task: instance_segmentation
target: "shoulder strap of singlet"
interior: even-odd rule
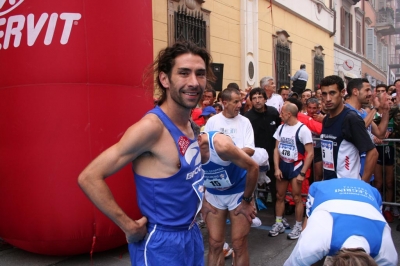
[[[284,125],[284,123],[283,125],[282,123],[281,128],[279,132],[279,136],[280,138]]]
[[[147,112],[147,114],[151,113],[157,115],[171,134],[173,137],[175,133],[178,137],[180,135],[184,135],[179,128],[176,127],[176,126],[171,120],[162,110],[159,106],[157,106],[151,110]]]
[[[299,136],[299,132],[302,127],[303,126],[305,125],[301,123],[301,124],[297,130],[295,136],[296,142],[299,143],[300,143],[300,140],[298,134]]]

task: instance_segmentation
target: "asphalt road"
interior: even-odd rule
[[[50,265],[65,266],[87,265],[96,266],[114,266],[130,265],[130,261],[128,251],[126,246],[103,252],[95,253],[91,261],[89,254],[85,254],[67,257],[49,256],[35,254],[21,250],[4,243],[0,244],[0,265],[3,266],[25,265],[30,266],[46,266]],[[297,240],[289,240],[285,237],[289,230],[285,233],[273,238],[268,236],[268,232],[274,221],[273,212],[271,208],[259,212],[258,216],[261,220],[263,224],[257,228],[251,228],[249,236],[249,243],[250,265],[255,266],[267,265],[270,266],[281,266],[290,254],[296,244]],[[396,231],[396,226],[400,221],[396,220],[391,226],[393,239],[397,249],[398,254],[400,254],[400,232]],[[207,236],[207,228],[202,229],[204,238],[205,248],[205,257],[206,259],[208,249]],[[231,225],[227,225],[227,231],[226,238],[229,243]],[[292,226],[294,222],[294,214],[286,216]],[[232,265],[232,258],[225,259],[225,266]]]

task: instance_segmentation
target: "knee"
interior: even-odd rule
[[[293,195],[293,199],[296,204],[303,203],[302,200],[301,195]]]
[[[247,237],[243,237],[245,238],[236,239],[232,239],[232,248],[234,249],[236,257],[237,256],[239,256],[245,252],[246,252],[247,248]]]
[[[276,199],[279,203],[280,202],[284,201],[285,195],[286,194],[282,193],[277,192],[276,195]]]
[[[222,240],[218,240],[212,239],[210,236],[209,239],[209,250],[213,252],[218,251],[222,251],[224,243],[224,241]]]

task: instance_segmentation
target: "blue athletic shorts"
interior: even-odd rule
[[[145,266],[181,266],[183,265],[204,266],[204,246],[201,232],[196,223],[189,231],[187,225],[183,228],[170,228],[159,225],[148,225],[148,235],[144,240],[134,243],[128,244],[129,251],[132,265]]]
[[[290,180],[298,176],[300,173],[303,166],[303,162],[301,161],[296,163],[296,166],[295,163],[287,163],[281,160],[280,161],[279,166],[283,176],[283,179],[288,180]]]

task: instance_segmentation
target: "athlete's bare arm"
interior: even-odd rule
[[[276,140],[276,143],[274,151],[274,156],[273,158],[275,171],[274,176],[279,180],[281,180],[283,177],[282,173],[279,167],[280,156],[278,146],[279,146],[279,142],[280,141]]]
[[[258,177],[259,168],[258,164],[241,149],[235,146],[230,137],[222,134],[218,134],[214,136],[214,145],[217,152],[220,158],[226,161],[230,161],[236,165],[246,170],[247,172],[246,181],[246,185],[244,193],[246,197],[252,196],[256,186]],[[244,215],[250,223],[255,216],[255,209],[253,204],[244,203],[239,205],[235,211],[236,216],[240,213]]]
[[[376,149],[374,148],[366,152],[366,156],[364,170],[363,174],[362,179],[363,180],[368,183],[370,182],[370,179],[374,170],[375,165],[378,158],[378,153]]]
[[[78,183],[85,193],[95,205],[124,231],[127,237],[128,242],[135,242],[143,239],[147,232],[146,227],[147,218],[143,217],[136,221],[132,220],[117,204],[109,188],[104,179],[120,170],[123,167],[145,153],[150,153],[153,159],[157,160],[158,155],[153,153],[156,145],[160,145],[160,138],[162,139],[164,128],[160,120],[153,115],[147,115],[127,130],[119,142],[115,144],[102,153],[87,166],[80,175],[78,179]],[[171,169],[166,170],[171,172]]]

